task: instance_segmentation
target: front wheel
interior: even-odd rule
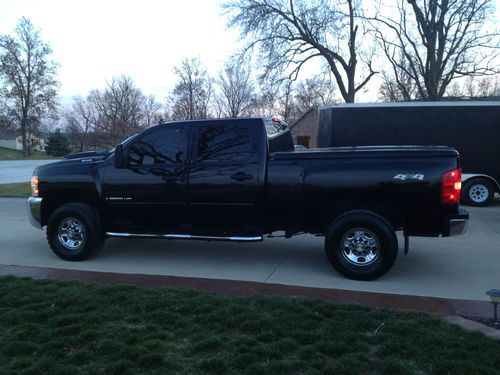
[[[492,182],[482,178],[474,178],[464,183],[462,194],[462,200],[464,204],[471,206],[476,206],[480,207],[487,206],[493,202],[495,192],[495,188]]]
[[[371,211],[352,211],[342,215],[331,225],[327,232],[325,242],[325,249],[328,260],[335,269],[343,275],[351,279],[360,280],[373,280],[387,273],[396,261],[398,250],[398,242],[394,231],[389,223],[381,216]]]
[[[99,216],[94,208],[86,204],[80,203],[69,203],[58,208],[51,216],[48,222],[47,229],[47,238],[50,246],[54,253],[63,259],[71,261],[78,261],[86,259],[93,255],[102,248],[104,241],[104,237]]]

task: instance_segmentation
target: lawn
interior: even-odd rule
[[[500,370],[500,343],[477,333],[469,333],[429,315],[386,311],[351,305],[336,305],[327,301],[296,298],[254,296],[250,297],[229,296],[171,289],[147,290],[124,286],[107,287],[85,284],[2,277],[0,281],[0,373],[5,374],[133,374],[200,373],[295,374],[498,374]]]
[[[29,197],[31,194],[31,186],[29,182],[23,183],[16,183],[0,184],[0,197],[18,198]]]
[[[44,154],[46,152],[32,151],[32,155],[28,157],[24,157],[22,151],[18,150],[9,149],[9,148],[0,147],[0,160],[18,160],[41,159],[58,159],[58,158]]]

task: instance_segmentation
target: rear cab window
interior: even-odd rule
[[[248,161],[255,150],[251,129],[247,126],[238,125],[229,123],[213,123],[199,126],[196,133],[195,148],[195,157],[196,163],[204,164],[205,163],[243,163]]]

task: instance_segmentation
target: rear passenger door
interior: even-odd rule
[[[213,121],[208,123],[193,124],[193,141],[192,160],[189,172],[189,205],[190,215],[193,225],[193,233],[202,235],[233,236],[237,235],[250,236],[261,234],[262,229],[264,189],[260,176],[258,150],[256,142],[255,129],[250,122],[246,124],[228,121]]]

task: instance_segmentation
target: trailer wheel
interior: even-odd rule
[[[335,220],[328,230],[325,239],[325,249],[328,260],[335,269],[343,275],[351,279],[360,280],[373,280],[383,275],[391,269],[397,257],[398,249],[398,242],[394,231],[390,224],[381,216],[370,211],[356,210],[342,215]]]
[[[48,222],[46,233],[49,244],[54,253],[63,259],[71,261],[79,261],[89,258],[102,248],[104,241],[104,237],[99,216],[94,208],[86,204],[80,203],[69,203],[58,208],[51,216]]]
[[[482,207],[490,205],[493,201],[495,192],[495,188],[492,182],[486,179],[482,178],[474,178],[465,182],[462,191],[462,202],[467,205],[474,206]]]

